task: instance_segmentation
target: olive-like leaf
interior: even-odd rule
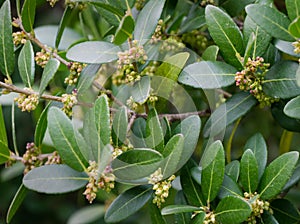
[[[298,17],[300,16],[300,2],[296,0],[285,0],[287,12],[290,19],[292,21]]]
[[[96,221],[103,217],[105,213],[105,209],[104,205],[92,205],[90,206],[84,207],[78,210],[70,216],[67,222],[67,224],[74,224],[91,223]]]
[[[124,143],[127,137],[127,131],[128,121],[127,110],[125,106],[123,106],[115,113],[112,124],[112,139],[114,143],[118,146],[119,146]]]
[[[39,89],[39,95],[42,95],[50,81],[52,80],[59,67],[60,63],[57,59],[51,58],[46,65],[42,74],[42,77]]]
[[[299,153],[294,151],[293,152],[289,152],[282,155],[278,157],[273,161],[272,161],[266,169],[261,179],[258,191],[262,199],[266,200],[270,199],[274,197],[279,193],[280,193],[282,189],[292,174],[299,157]]]
[[[155,204],[150,201],[149,205],[148,203],[151,218],[151,222],[153,223],[160,224],[167,224],[166,220],[164,218],[161,213],[160,209],[158,208],[156,204]]]
[[[296,224],[300,222],[300,214],[298,210],[289,200],[285,199],[275,199],[275,200],[271,202],[271,207],[274,212],[274,216],[279,223],[285,223]]]
[[[2,108],[2,106],[0,103],[0,140],[3,144],[8,145],[8,141],[7,137],[5,124],[4,119]]]
[[[88,181],[88,177],[85,173],[76,171],[72,169],[66,165],[45,165],[47,166],[42,166],[34,169],[29,172],[25,175],[23,179],[23,183],[25,186],[27,188],[38,192],[52,194],[64,193],[74,191],[79,189],[86,185]]]
[[[228,196],[243,197],[243,193],[236,181],[234,181],[231,177],[226,174],[225,173],[222,185],[218,194],[218,196],[221,200],[222,199]]]
[[[284,113],[290,117],[298,119],[300,119],[300,96],[298,96],[292,99],[285,105],[284,109]]]
[[[170,205],[165,207],[161,210],[162,215],[168,215],[182,213],[189,212],[193,212],[200,211],[203,209],[198,207],[187,205]]]
[[[150,81],[150,77],[147,76],[143,76],[140,81],[135,82],[131,91],[132,96],[134,101],[140,104],[141,104],[145,103],[148,98],[150,94],[150,88],[151,90]]]
[[[136,212],[147,203],[150,199],[153,192],[151,187],[149,186],[138,186],[133,188],[126,191],[118,196],[109,207],[105,215],[105,221],[110,223],[113,222],[118,222],[128,217]]]
[[[26,86],[31,88],[32,85],[34,80],[35,68],[34,53],[32,45],[30,41],[26,41],[26,42],[20,53],[18,60],[18,66],[20,75],[23,82]]]
[[[225,174],[226,174],[232,178],[233,180],[237,182],[238,178],[239,178],[240,170],[240,162],[236,160],[234,160],[232,161],[225,166]]]
[[[57,33],[55,39],[55,48],[58,48],[60,44],[63,34],[64,31],[68,22],[69,22],[70,18],[72,18],[72,12],[74,12],[73,8],[71,6],[67,5],[66,5],[62,18],[61,18]]]
[[[300,38],[300,16],[297,18],[290,24],[288,29],[291,34],[292,35],[297,38]]]
[[[34,142],[37,147],[38,147],[42,144],[47,128],[48,123],[47,120],[47,115],[48,109],[50,105],[49,103],[45,108],[40,115],[40,116],[37,123],[34,136]]]
[[[126,15],[122,20],[120,23],[118,28],[115,34],[114,40],[113,43],[117,45],[119,45],[123,43],[130,37],[131,37],[135,25],[133,17],[130,15]]]
[[[292,44],[293,42],[284,41],[282,40],[276,39],[274,42],[275,47],[282,52],[292,56],[295,57],[300,57],[300,55],[295,53],[294,50],[295,49]]]
[[[25,0],[23,4],[22,10],[21,12],[22,24],[24,28],[27,32],[31,32],[32,31],[35,17],[36,7],[36,0]]]
[[[6,144],[1,141],[0,142],[0,164],[4,164],[6,162],[10,159],[10,151],[7,145],[8,144]]]
[[[210,45],[212,46],[207,47],[203,53],[202,55],[202,59],[205,61],[215,61],[217,60],[217,56],[219,51],[219,47],[215,45]]]

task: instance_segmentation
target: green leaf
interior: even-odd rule
[[[264,224],[279,224],[279,222],[275,219],[276,218],[267,211],[263,211],[265,212],[262,214],[262,220]]]
[[[282,52],[295,57],[299,57],[299,54],[296,54],[294,51],[295,48],[294,48],[292,44],[293,42],[284,41],[282,40],[276,39],[274,42],[275,47]]]
[[[79,171],[83,171],[85,169],[87,162],[83,155],[76,139],[80,135],[76,129],[75,131],[71,122],[67,116],[59,109],[55,107],[51,107],[48,112],[48,127],[50,135],[54,145],[58,152],[64,162],[72,168]]]
[[[8,145],[8,142],[7,137],[5,124],[4,119],[2,108],[2,106],[0,103],[0,143],[1,141],[4,145]]]
[[[300,16],[298,16],[289,26],[288,31],[289,29],[290,34],[297,38],[300,38]]]
[[[161,154],[155,150],[149,149],[133,149],[123,153],[113,160],[112,167],[114,171],[114,175],[118,178],[122,180],[136,180],[145,177],[147,177],[159,168],[160,165],[163,158]]]
[[[60,43],[65,29],[67,24],[69,23],[70,19],[71,17],[72,19],[72,12],[74,12],[72,8],[67,3],[62,17],[59,24],[55,40],[55,48],[58,48]]]
[[[174,130],[174,134],[179,134],[179,133],[183,134],[184,138],[184,142],[182,154],[180,156],[180,162],[179,160],[177,169],[180,169],[188,160],[191,157],[195,150],[198,140],[200,132],[201,126],[201,121],[199,117],[200,116],[192,115],[194,116],[190,116],[182,121],[181,122]]]
[[[202,211],[202,208],[197,207],[188,205],[169,205],[165,207],[161,210],[161,214],[164,215],[168,215],[182,213],[189,212]]]
[[[225,166],[225,174],[226,174],[232,178],[233,180],[237,182],[237,181],[239,177],[240,169],[240,165],[239,161],[235,160],[233,161],[232,161]]]
[[[48,109],[50,105],[49,103],[45,108],[40,115],[39,119],[38,119],[35,131],[34,138],[34,142],[37,147],[38,147],[42,144],[45,134],[45,133],[47,129],[48,122],[47,121],[47,115]]]
[[[202,156],[200,164],[202,168],[201,185],[204,198],[208,205],[217,195],[221,187],[223,181],[225,168],[225,159],[224,150],[221,142],[220,141],[216,141],[207,148]]]
[[[289,200],[285,199],[275,199],[275,200],[271,202],[271,207],[274,212],[274,216],[279,223],[283,223],[296,224],[300,222],[300,214],[298,210]]]
[[[249,203],[241,198],[230,196],[226,197],[220,201],[217,207],[215,212],[216,220],[221,223],[224,224],[237,224],[241,223],[247,219],[250,215],[252,211],[251,206]]]
[[[6,218],[6,222],[9,223],[10,223],[15,214],[24,200],[26,196],[28,191],[24,186],[25,185],[21,184],[12,201],[9,207]]]
[[[76,61],[84,63],[99,64],[106,63],[114,61],[118,59],[118,57],[117,53],[121,51],[121,49],[117,46],[108,42],[100,41],[85,41],[87,42],[80,43],[70,48],[67,53],[66,57],[70,60]]]
[[[67,222],[67,224],[74,224],[91,223],[97,221],[102,217],[103,217],[105,213],[105,209],[104,205],[89,205],[91,206],[84,207],[78,210],[70,216]]]
[[[23,82],[27,87],[31,88],[32,84],[33,84],[35,72],[35,68],[34,53],[33,48],[30,41],[26,41],[26,42],[20,53],[18,60],[18,62],[19,72]]]
[[[300,94],[300,87],[297,85],[296,80],[296,74],[298,67],[298,63],[290,61],[281,61],[272,66],[271,68],[267,73],[265,79],[262,83],[263,83],[263,89],[266,94],[275,98],[280,98],[284,99],[289,98],[296,96]]]
[[[164,178],[170,177],[173,174],[178,170],[178,164],[183,153],[183,150],[184,138],[182,134],[177,134],[172,137],[168,142],[165,147],[162,153],[164,157],[164,159],[161,164],[163,177]]]
[[[141,104],[145,103],[148,98],[150,94],[150,88],[151,90],[150,81],[150,77],[148,76],[143,76],[140,81],[135,82],[132,88],[131,93],[132,96],[134,101],[140,104]]]
[[[205,14],[206,20],[208,27],[209,32],[214,41],[219,47],[222,55],[225,61],[239,69],[243,67],[239,59],[242,54],[243,56],[244,48],[243,41],[241,32],[236,24],[229,15],[216,6],[209,5],[206,7]]]
[[[238,15],[245,7],[247,5],[254,2],[256,0],[243,0],[239,1],[231,0],[226,0],[228,1],[223,1],[221,5],[220,3],[220,7],[224,8],[232,17],[238,16]]]
[[[49,83],[53,78],[59,67],[60,63],[57,59],[51,58],[46,65],[42,74],[42,77],[39,89],[39,95],[42,95]]]
[[[283,191],[287,191],[288,190],[292,187],[296,185],[300,180],[300,165],[298,165],[295,169],[292,175],[289,179],[285,186],[284,185]]]
[[[247,62],[250,57],[251,53],[256,41],[256,34],[255,36],[254,32],[252,32],[249,37],[246,47],[244,57],[243,56],[244,60],[243,65],[245,66]]]
[[[244,43],[248,43],[250,36],[251,38],[251,33],[254,33],[255,37],[252,53],[252,58],[255,58],[264,54],[267,49],[270,42],[272,38],[266,31],[259,26],[252,20],[250,16],[247,16],[244,22],[244,26],[243,30],[244,36]]]
[[[0,164],[4,164],[6,162],[10,159],[10,151],[7,145],[7,143],[2,143],[4,142],[0,141]]]
[[[112,127],[112,139],[115,145],[119,146],[123,144],[125,141],[127,137],[127,131],[128,121],[127,110],[125,106],[123,106],[116,112],[113,118]]]
[[[4,75],[9,77],[12,73],[14,69],[14,63],[15,59],[14,54],[14,49],[12,33],[11,16],[10,0],[6,0],[3,4],[0,9],[0,62],[0,70],[3,74]]]
[[[287,103],[284,108],[284,113],[290,117],[298,119],[300,119],[300,96],[298,96],[294,98]]]
[[[123,12],[118,7],[114,7],[113,2],[104,1],[102,2],[107,2],[108,4],[103,3],[98,1],[89,1],[90,3],[94,5],[102,8],[112,13],[113,15],[114,13],[116,17],[120,17],[120,19],[123,15]],[[75,0],[80,2],[83,0]]]
[[[221,200],[222,199],[228,196],[243,197],[243,193],[238,184],[229,176],[225,174],[224,177],[222,185],[218,194],[218,196]]]
[[[50,194],[56,194],[69,192],[77,190],[81,188],[87,184],[88,180],[88,176],[84,173],[73,170],[69,166],[65,165],[45,165],[47,166],[42,166],[34,169],[29,172],[25,175],[23,179],[23,183],[25,186],[27,188],[38,192]]]
[[[203,133],[204,131],[204,137],[213,136],[215,136],[225,130],[226,127],[244,115],[256,104],[256,100],[253,96],[248,93],[244,92],[240,92],[236,94],[235,94],[224,103],[217,108],[212,114],[205,125],[204,128]]]
[[[191,220],[190,224],[203,224],[205,220],[205,217],[206,213],[204,212],[199,212],[199,214],[198,214]]]
[[[290,23],[289,19],[284,14],[280,12],[276,9],[265,5],[255,4],[251,4],[246,7],[246,11],[247,13],[251,18],[256,23],[268,33],[272,36],[276,38],[288,41],[293,41],[294,39],[290,34],[288,30],[288,27]]]
[[[260,193],[260,197],[264,200],[267,200],[272,198],[276,196],[280,192],[291,176],[297,162],[299,156],[299,152],[288,152],[278,157],[273,161],[269,165],[266,169],[261,179],[258,191]]]
[[[259,181],[262,176],[264,172],[267,162],[268,153],[267,148],[267,146],[263,136],[259,133],[256,133],[248,139],[244,147],[244,150],[251,149],[253,152],[257,162],[258,168],[258,173]]]
[[[211,61],[202,61],[191,64],[184,68],[184,69],[180,75],[179,80],[180,83],[194,87],[194,88],[211,89],[219,88],[231,85],[235,82],[235,75],[237,71],[234,67],[223,62]]]
[[[151,187],[150,186],[144,187],[146,186],[138,186],[126,191],[118,196],[113,202],[108,209],[105,215],[105,221],[110,223],[113,222],[118,222],[128,217],[136,212],[148,202],[153,192]]]
[[[247,149],[243,154],[241,160],[241,165],[240,180],[244,190],[247,192],[252,193],[254,193],[258,185],[258,166],[257,161],[254,154],[251,149]]]
[[[192,166],[190,165],[185,165],[181,171],[180,179],[182,188],[185,195],[189,203],[190,204],[194,206],[199,206],[197,207],[203,206],[203,197],[201,193],[201,188],[199,184],[195,182],[193,178],[192,179],[191,170]]]
[[[149,111],[146,128],[146,138],[145,140],[147,147],[155,149],[159,151],[160,152],[162,152],[164,147],[164,137],[161,125],[159,120],[158,115],[155,109],[153,109]]]
[[[153,33],[154,32],[161,15],[165,2],[165,0],[151,0],[146,4],[140,12],[138,16],[136,21],[136,25],[134,31],[134,38],[135,40],[139,40],[141,43],[145,43],[148,39],[150,39]]]
[[[31,32],[32,31],[35,18],[36,2],[36,0],[25,0],[23,5],[21,15],[22,23],[24,28],[27,32]]]
[[[146,130],[146,121],[143,119],[145,118],[137,118],[134,122],[132,126],[131,131],[132,131],[130,135],[130,142],[135,146],[133,147],[140,148],[145,148],[147,147],[145,142]]]
[[[132,36],[132,31],[133,33],[134,27],[135,25],[134,20],[131,15],[125,15],[127,16],[123,17],[122,21],[121,21],[117,30],[114,38],[113,43],[117,45],[120,45],[125,42],[128,38]]]
[[[57,34],[59,31],[59,26],[53,25],[44,25],[46,26],[41,26],[34,29],[35,37],[39,40],[44,44],[50,47],[56,48],[55,47],[55,45]],[[58,49],[59,50],[64,50],[68,49],[71,45],[81,39],[82,37],[80,34],[73,30],[67,27],[66,27],[63,32]]]
[[[198,15],[193,17],[187,21],[185,19],[184,21],[181,25],[179,29],[179,34],[181,34],[193,31],[194,30],[199,29],[205,25],[206,24],[205,17],[204,15]]]
[[[210,45],[212,46],[207,47],[203,53],[202,55],[202,59],[205,61],[215,61],[217,60],[217,56],[219,51],[219,47],[215,45]]]
[[[292,21],[298,17],[300,16],[300,2],[296,0],[285,0],[287,12],[290,19]]]
[[[151,223],[160,224],[167,224],[166,220],[164,218],[161,214],[161,212],[159,208],[158,208],[156,204],[152,203],[152,201],[150,201],[149,204],[149,208],[151,219]]]

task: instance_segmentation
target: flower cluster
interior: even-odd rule
[[[171,36],[167,38],[167,39],[163,41],[161,46],[159,50],[162,53],[173,53],[181,51],[185,48],[185,44],[183,43],[182,42],[179,37],[173,36]]]
[[[142,11],[142,7],[143,8],[145,4],[145,0],[136,0],[135,4],[135,8],[140,11],[141,9]]]
[[[37,64],[43,68],[45,67],[49,60],[51,56],[51,53],[50,52],[46,52],[43,48],[40,52],[36,52],[35,60]]]
[[[166,198],[169,196],[169,189],[172,187],[171,182],[175,179],[175,175],[173,175],[167,179],[166,180],[162,180],[163,176],[161,172],[161,168],[160,168],[152,174],[150,176],[147,182],[153,185],[153,188],[152,188],[155,192],[155,197],[154,195],[153,203],[157,205],[160,209],[162,203],[164,203]]]
[[[300,39],[298,39],[298,40],[292,43],[292,44],[294,47],[294,53],[299,54],[300,54]]]
[[[214,4],[214,0],[201,0],[203,1],[199,4],[203,7],[209,4]]]
[[[210,213],[206,213],[204,222],[202,223],[205,224],[211,224],[216,223],[215,214],[212,212],[208,212]]]
[[[72,0],[66,0],[65,2],[65,6],[66,5],[73,9],[75,8],[79,10],[80,11],[84,10],[87,6],[85,3],[81,2],[76,2]]]
[[[245,66],[244,70],[237,72],[235,76],[236,86],[238,86],[241,90],[248,91],[259,101],[261,107],[268,106],[277,101],[278,99],[268,96],[263,92],[262,84],[266,73],[268,71],[268,67],[271,66],[267,63],[264,63],[264,59],[261,57],[257,57],[254,61],[249,58]]]
[[[45,165],[57,164],[61,164],[62,163],[61,158],[58,153],[59,152],[55,151],[47,157],[47,162],[46,160]]]
[[[141,76],[147,75],[150,76],[154,76],[156,72],[158,67],[159,67],[160,63],[161,62],[155,61],[151,61],[143,70],[141,73]]]
[[[28,172],[36,167],[43,165],[43,159],[40,158],[40,156],[41,152],[40,152],[39,148],[36,147],[34,143],[27,143],[26,147],[26,151],[23,156],[22,161],[25,166],[24,173],[24,174],[28,173]]]
[[[39,102],[39,98],[37,94],[33,93],[29,95],[28,95],[21,93],[20,92],[19,97],[14,98],[14,101],[18,103],[18,107],[24,112],[24,111],[28,111],[29,112],[35,110]],[[28,88],[23,89],[25,90],[32,91],[32,89]]]
[[[62,99],[61,103],[62,102],[64,106],[63,105],[62,111],[68,116],[72,116],[72,110],[73,106],[77,104],[78,103],[77,98],[77,91],[75,90],[71,93],[73,94],[62,94]]]
[[[87,169],[89,180],[88,184],[86,185],[86,189],[83,194],[85,195],[87,200],[88,200],[91,204],[96,197],[96,193],[97,193],[99,189],[103,189],[107,191],[108,193],[112,188],[113,190],[114,186],[115,176],[113,175],[112,170],[110,166],[106,167],[105,171],[101,174],[99,174],[98,168],[98,164],[94,161],[89,161],[89,166]]]
[[[206,37],[205,37],[201,31],[197,30],[193,30],[192,32],[186,33],[182,35],[182,39],[184,43],[188,44],[193,50],[202,51],[206,49],[207,47],[208,41]]]
[[[134,40],[133,42],[132,40],[132,45],[129,50],[127,50],[123,52],[118,52],[118,71],[114,80],[115,84],[132,83],[136,81],[140,80],[141,77],[137,70],[136,63],[144,64],[147,59],[148,58],[144,49],[143,46],[138,44],[138,41]]]
[[[249,202],[251,203],[252,211],[251,216],[248,218],[247,222],[250,224],[256,224],[256,218],[261,218],[261,215],[265,212],[263,211],[267,211],[271,214],[273,214],[273,210],[270,208],[270,204],[268,201],[264,201],[259,199],[259,196],[256,191],[254,194],[252,194],[245,192],[244,195],[245,199]]]
[[[27,36],[25,32],[23,31],[17,31],[19,32],[15,32],[12,34],[13,38],[13,42],[15,46],[17,46],[21,44],[25,44],[27,40]]]
[[[159,19],[161,20],[159,20],[153,35],[152,36],[150,42],[151,43],[153,44],[158,42],[162,40],[163,39],[163,35],[165,30],[165,28],[163,20]]]
[[[54,5],[60,0],[47,0],[48,3],[49,1],[50,6],[52,7],[56,6]]]
[[[78,62],[71,62],[70,71],[70,73],[68,77],[66,77],[64,82],[69,85],[73,85],[77,83],[79,77],[83,69],[86,65],[87,64],[82,64]]]

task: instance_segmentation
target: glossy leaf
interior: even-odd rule
[[[128,120],[127,111],[126,107],[123,106],[115,113],[112,124],[112,139],[114,143],[118,146],[119,146],[124,143],[127,137],[127,132]]]
[[[39,95],[42,95],[49,83],[53,78],[59,67],[60,63],[58,60],[53,58],[54,59],[50,59],[46,65],[42,74],[42,77],[39,89]]]
[[[300,2],[296,0],[285,0],[287,12],[290,19],[292,21],[298,17],[300,16]]]
[[[132,36],[132,33],[134,29],[135,24],[134,21],[133,17],[130,15],[126,15],[122,20],[120,23],[118,28],[115,34],[114,40],[113,43],[117,45],[119,45],[125,42],[128,38]]]
[[[33,48],[30,41],[26,41],[26,42],[20,53],[18,60],[18,66],[20,75],[23,82],[26,86],[31,88],[32,85],[34,80],[35,68],[34,53]]]
[[[147,203],[150,199],[153,192],[151,187],[147,186],[148,187],[142,186],[138,186],[126,191],[118,196],[113,202],[108,209],[105,215],[105,221],[108,222],[118,222],[128,217],[136,212]]]
[[[27,32],[31,32],[32,31],[35,18],[36,4],[36,0],[25,0],[23,4],[22,10],[21,14],[22,22],[24,28]]]
[[[298,165],[295,169],[292,175],[289,179],[285,186],[284,185],[283,191],[287,191],[288,190],[292,187],[296,185],[300,180],[300,165]]]
[[[279,223],[285,223],[296,224],[300,222],[300,214],[298,210],[289,200],[285,199],[275,199],[275,200],[271,202],[271,207],[274,212],[274,216]]]
[[[46,25],[44,26],[40,26],[34,29],[35,35],[35,37],[39,40],[44,44],[50,47],[51,47],[55,48],[55,44],[58,31],[59,30],[59,26],[53,25]],[[80,34],[73,30],[67,27],[66,27],[63,32],[58,49],[59,50],[64,50],[68,49],[71,45],[83,37]]]
[[[241,198],[230,196],[226,197],[220,201],[217,207],[215,212],[216,220],[219,222],[223,224],[237,224],[241,223],[247,219],[250,215],[252,211],[251,206],[248,202]]]
[[[284,113],[289,116],[293,118],[300,119],[300,96],[298,96],[294,98],[287,103],[284,108]]]
[[[203,209],[198,207],[187,205],[169,205],[165,207],[161,210],[162,215],[168,215],[181,213],[190,212],[200,211]]]
[[[195,182],[195,181],[192,177],[190,168],[191,169],[192,167],[187,165],[182,168],[180,178],[182,188],[185,195],[190,205],[197,206],[199,207],[203,205],[203,197],[201,192],[201,188],[199,184]]]
[[[234,181],[237,181],[239,177],[240,171],[240,162],[236,160],[232,161],[225,166],[225,174],[226,174],[231,177]]]
[[[10,0],[6,0],[2,5],[0,9],[0,22],[1,20],[0,27],[0,71],[1,71],[3,75],[7,76],[11,75],[14,69],[14,49],[12,33],[11,16]]]
[[[130,142],[135,146],[133,147],[140,148],[145,148],[147,147],[145,142],[146,130],[146,121],[142,118],[137,118],[134,122],[131,129],[132,133],[130,135]]]
[[[154,32],[161,15],[165,2],[165,0],[151,0],[145,5],[139,14],[136,21],[136,25],[134,31],[134,39],[136,40],[140,40],[142,44],[146,41],[150,39],[153,33]]]
[[[165,147],[162,153],[163,156],[165,157],[161,164],[163,177],[164,178],[170,177],[173,174],[178,170],[178,164],[183,153],[183,150],[184,138],[182,134],[177,134],[172,137],[168,142]]]
[[[223,181],[225,168],[225,161],[224,150],[221,142],[220,141],[216,141],[207,148],[202,156],[200,164],[202,168],[201,185],[204,198],[207,203],[208,204],[216,197],[221,187]]]
[[[229,176],[225,174],[224,177],[222,185],[218,194],[218,196],[221,200],[222,199],[228,196],[243,197],[243,193],[236,181],[235,181]]]
[[[289,98],[296,96],[300,94],[300,87],[297,85],[296,80],[296,74],[298,67],[298,63],[297,63],[290,61],[283,61],[276,63],[267,73],[264,81],[263,82],[263,88],[264,92],[268,95],[276,98],[280,98],[284,99]]]
[[[219,47],[215,45],[210,45],[212,46],[207,47],[203,53],[202,55],[202,59],[205,61],[215,61],[217,60],[217,56],[219,51]]]
[[[293,171],[298,160],[299,154],[298,152],[288,152],[278,157],[273,161],[269,165],[266,169],[262,177],[258,190],[262,199],[267,200],[272,198],[276,196],[282,189],[287,182]]]
[[[24,200],[26,196],[28,191],[24,186],[25,185],[21,184],[12,201],[9,207],[6,218],[6,222],[9,223],[10,223],[14,216],[17,211]]]
[[[159,120],[158,115],[155,109],[153,109],[149,112],[148,116],[146,128],[146,138],[145,140],[147,147],[156,149],[157,150],[160,152],[162,152],[164,147],[164,137],[161,125]]]
[[[189,117],[185,119],[175,128],[174,133],[174,134],[178,134],[181,133],[184,137],[184,143],[182,153],[180,156],[180,159],[178,163],[177,169],[180,169],[188,160],[191,157],[195,150],[198,140],[201,128],[201,121],[199,117],[199,116],[194,115]]]
[[[221,5],[220,3],[220,7],[224,8],[232,17],[238,16],[238,15],[245,7],[247,5],[254,2],[256,0],[244,0],[240,1],[230,0],[226,0],[228,1],[223,1]]]
[[[52,194],[64,193],[74,191],[79,189],[86,185],[88,181],[88,176],[84,173],[73,170],[69,166],[65,165],[45,165],[47,166],[42,166],[34,169],[29,172],[25,175],[23,179],[23,183],[26,188],[39,192],[43,193]]]
[[[102,217],[103,217],[105,213],[105,209],[104,205],[93,205],[85,207],[84,207],[78,210],[70,216],[67,222],[67,224],[76,224],[89,223],[97,221]]]
[[[232,123],[245,114],[256,104],[256,99],[251,95],[245,92],[241,92],[236,94],[235,94],[230,98],[223,104],[218,107],[212,114],[210,118],[208,120],[204,127],[204,136],[206,137],[211,136],[215,136],[224,130],[228,125]]]
[[[244,147],[244,150],[250,149],[252,150],[257,162],[258,168],[258,175],[259,179],[261,178],[263,174],[267,163],[267,159],[268,155],[267,146],[263,136],[259,133],[256,133],[248,139]]]
[[[251,149],[247,149],[243,154],[241,160],[241,165],[240,180],[244,190],[247,192],[251,193],[255,192],[256,189],[258,185],[258,165],[254,154]]]
[[[292,35],[297,38],[300,38],[300,16],[293,21],[292,22],[289,27],[288,29],[291,35]]]
[[[67,24],[68,24],[70,19],[72,16],[72,12],[74,12],[72,8],[68,5],[66,5],[62,18],[61,18],[60,22],[55,39],[55,48],[58,48],[60,44],[63,34]]]
[[[8,141],[7,137],[5,124],[4,119],[2,108],[2,106],[0,103],[0,142],[1,142],[6,145],[8,145]]]
[[[279,223],[272,214],[269,213],[271,212],[265,211],[264,212],[262,215],[262,220],[264,224],[279,224]]]
[[[114,171],[114,175],[118,178],[122,180],[136,180],[145,177],[147,177],[159,168],[160,165],[163,158],[161,154],[154,150],[150,149],[133,149],[123,153],[113,160],[112,167]]]
[[[206,24],[205,17],[204,15],[197,15],[199,16],[194,16],[188,20],[189,21],[184,20],[180,27],[179,33],[182,34],[188,32],[190,32],[194,30],[199,29],[205,25]]]
[[[234,77],[237,71],[234,67],[223,62],[201,61],[203,62],[197,62],[188,66],[184,68],[179,78],[179,82],[183,84],[191,86],[195,88],[210,89],[219,88],[227,86],[233,84],[235,81]]]
[[[274,8],[268,7],[270,6],[256,4],[252,4],[247,6],[246,9],[247,14],[251,17],[251,19],[261,27],[268,33],[272,36],[276,38],[288,41],[293,41],[294,39],[290,34],[288,30],[288,27],[290,23],[289,19],[285,15]]]
[[[108,42],[100,41],[88,41],[86,42],[80,43],[70,48],[67,53],[66,57],[70,60],[76,61],[84,63],[98,64],[111,62],[114,61],[118,59],[117,53],[122,50],[117,46]]]
[[[7,142],[6,144],[1,141],[0,142],[0,164],[4,164],[6,162],[10,159],[10,151],[7,145]]]
[[[156,204],[152,203],[152,201],[150,201],[149,204],[149,210],[151,218],[151,223],[162,224],[167,224],[166,220],[164,218],[161,213],[160,209],[158,208]]]
[[[48,112],[48,127],[50,135],[54,145],[61,157],[64,162],[72,168],[79,171],[83,171],[85,169],[87,162],[82,153],[77,142],[76,137],[80,135],[76,129],[75,131],[71,122],[67,116],[59,109],[55,107],[51,107]],[[74,135],[77,133],[77,136]]]
[[[140,81],[135,82],[132,88],[131,93],[132,96],[134,101],[140,104],[141,104],[145,103],[148,98],[150,94],[150,77],[146,76],[143,76]]]
[[[270,35],[263,29],[259,26],[252,20],[250,16],[247,16],[244,22],[244,27],[243,31],[244,35],[244,42],[246,43],[248,42],[250,37],[251,37],[251,33],[254,33],[255,39],[253,44],[253,48],[251,58],[255,58],[264,54],[272,38],[272,36]]]
[[[221,9],[211,5],[207,5],[205,12],[205,16],[209,31],[214,41],[219,47],[225,61],[230,64],[238,68],[242,68],[242,65],[238,58],[243,54],[244,49],[242,35],[238,27],[235,23],[230,16],[223,11]]]
[[[50,105],[49,103],[45,108],[40,115],[39,119],[38,119],[34,135],[34,142],[37,147],[38,147],[42,144],[47,128],[48,123],[47,119],[47,115],[48,109]]]
[[[294,48],[292,44],[293,42],[284,41],[282,40],[276,39],[274,42],[275,47],[282,52],[286,53],[287,54],[295,57],[299,57],[299,54],[296,54],[294,51],[295,48]]]

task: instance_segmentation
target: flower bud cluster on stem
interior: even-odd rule
[[[20,93],[19,96],[14,99],[14,101],[18,103],[18,107],[24,112],[24,111],[28,111],[29,112],[35,110],[39,102],[39,98],[38,94],[36,94],[31,90],[33,89],[28,88],[24,88],[25,91],[29,91],[34,93],[28,95],[23,93]]]

